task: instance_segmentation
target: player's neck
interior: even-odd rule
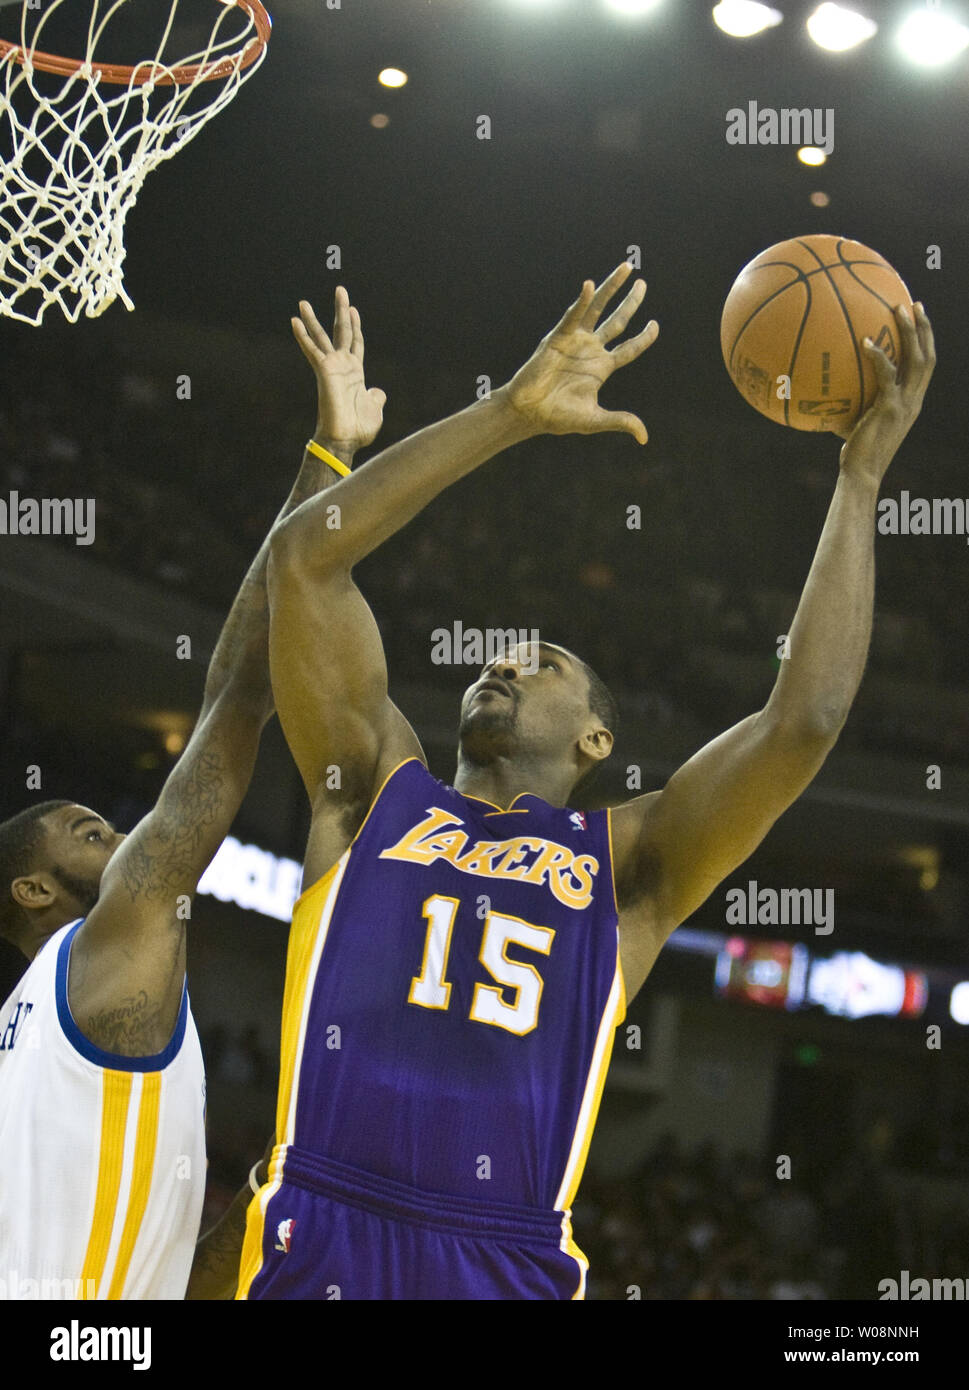
[[[13,932],[7,939],[21,951],[32,962],[37,955],[52,937],[73,918],[58,920],[63,914],[45,914],[43,921],[32,921],[30,925],[14,936]]]
[[[575,777],[572,771],[559,767],[553,768],[545,764],[531,764],[498,757],[487,764],[474,763],[459,750],[458,766],[454,781],[454,788],[463,795],[482,799],[504,809],[510,806],[518,796],[526,793],[537,796],[555,806],[566,806]]]
[[[1,935],[4,944],[31,960],[40,948],[40,943],[36,943],[32,934],[24,929],[12,926]]]

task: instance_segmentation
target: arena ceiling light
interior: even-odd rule
[[[798,159],[806,165],[813,166],[820,166],[826,162],[826,156],[823,150],[819,148],[811,146],[805,146],[798,149]]]
[[[712,11],[715,22],[722,31],[734,37],[749,37],[781,23],[783,18],[781,13],[764,4],[758,3],[754,0],[721,0]]]
[[[874,36],[879,26],[861,14],[833,3],[824,3],[808,18],[806,26],[811,39],[821,47],[829,51],[838,52],[849,50]]]
[[[662,0],[602,0],[607,11],[628,17],[639,17],[647,15],[658,8]]]
[[[390,88],[399,88],[406,84],[408,80],[407,74],[403,70],[393,67],[386,67],[378,74],[378,80],[381,85]]]
[[[957,57],[969,44],[969,29],[952,18],[933,8],[914,12],[904,21],[896,35],[896,47],[912,62],[921,66],[931,67],[942,66]]]

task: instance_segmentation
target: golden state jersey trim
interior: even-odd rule
[[[594,881],[601,866],[593,854],[577,854],[562,844],[535,836],[520,836],[497,841],[471,840],[462,819],[450,811],[430,806],[424,820],[415,825],[394,845],[381,851],[380,857],[429,866],[442,858],[463,872],[490,878],[507,879],[538,885],[546,884],[558,901],[570,908],[582,911],[592,903]]]

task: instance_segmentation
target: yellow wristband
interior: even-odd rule
[[[348,475],[352,471],[349,467],[324,448],[311,439],[306,444],[306,449],[331,467],[342,476]]]

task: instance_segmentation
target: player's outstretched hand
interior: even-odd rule
[[[901,361],[897,370],[883,351],[867,340],[862,345],[874,368],[879,388],[874,402],[848,434],[840,456],[841,469],[879,485],[899,446],[918,416],[936,363],[934,339],[930,322],[921,303],[916,303],[914,320],[902,305],[894,310],[901,341]]]
[[[332,341],[318,321],[308,301],[300,301],[300,317],[291,320],[295,338],[315,374],[318,392],[318,432],[330,440],[354,449],[370,444],[381,429],[386,394],[379,388],[367,388],[364,376],[364,343],[359,312],[350,305],[347,291],[341,286],[336,289]]]
[[[642,301],[647,285],[639,278],[611,314],[600,322],[609,302],[627,279],[633,267],[623,261],[597,289],[592,281],[584,282],[580,295],[502,391],[508,403],[528,421],[533,431],[556,434],[619,431],[631,433],[641,445],[647,442],[647,430],[639,417],[625,411],[607,411],[598,404],[598,391],[612,372],[639,357],[656,339],[659,327],[655,321],[610,351],[607,345],[623,333]]]

